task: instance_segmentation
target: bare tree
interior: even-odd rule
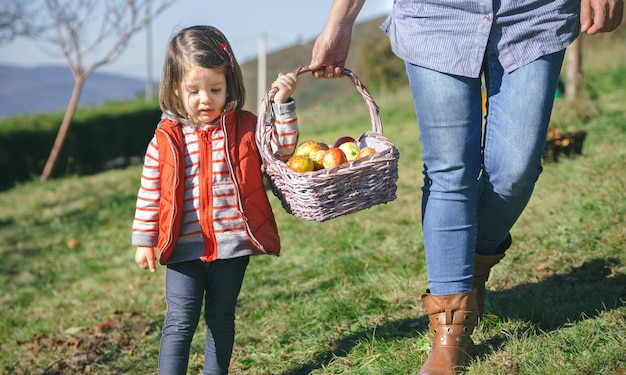
[[[580,36],[567,48],[565,58],[566,75],[565,98],[569,101],[573,101],[578,98],[582,89],[583,76],[582,71],[582,42]]]
[[[75,113],[85,81],[93,72],[97,68],[112,62],[121,55],[133,35],[147,25],[153,18],[175,2],[174,0],[157,0],[157,4],[150,4],[155,0],[44,0],[49,15],[54,26],[56,43],[60,47],[75,81],[71,97],[52,149],[40,177],[40,181],[46,181],[51,174],[66,137],[71,121]],[[94,20],[99,20],[99,29],[94,31]],[[97,56],[90,62],[86,64],[87,57]],[[94,36],[88,40],[89,34]],[[101,47],[105,52],[100,52]]]
[[[15,37],[35,37],[42,33],[46,29],[46,25],[38,19],[39,14],[38,9],[33,4],[33,0],[4,0],[0,2],[0,44],[10,43]]]

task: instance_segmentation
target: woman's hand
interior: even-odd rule
[[[348,55],[351,40],[352,30],[352,25],[344,25],[338,26],[328,25],[317,38],[312,51],[312,58],[309,66],[315,78],[337,78],[342,76],[342,70]]]
[[[313,76],[317,78],[335,78],[343,76],[342,69],[348,56],[351,40],[353,25],[365,1],[366,0],[334,0],[331,9],[327,22],[317,39],[312,50],[312,56],[309,68],[313,72]]]
[[[581,12],[580,16],[581,32],[591,35],[602,32],[609,32],[614,30],[621,24],[623,17],[624,5],[623,0],[581,0]]]

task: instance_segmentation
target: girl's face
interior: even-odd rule
[[[175,93],[182,102],[189,121],[196,125],[202,126],[210,123],[220,116],[226,103],[227,88],[225,74],[219,69],[212,69],[196,66],[187,66],[185,73],[179,88],[176,88]]]

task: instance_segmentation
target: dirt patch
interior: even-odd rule
[[[153,332],[156,328],[150,320],[138,313],[115,311],[110,319],[92,327],[81,329],[69,335],[59,336],[36,335],[30,340],[18,343],[26,354],[15,363],[4,370],[0,375],[28,375],[32,374],[51,375],[72,375],[93,374],[105,367],[113,371],[108,373],[117,374],[127,373],[130,369],[126,368],[119,368],[115,362],[120,353],[131,350],[135,346],[135,342],[144,338]],[[43,363],[42,358],[50,358],[50,363]]]

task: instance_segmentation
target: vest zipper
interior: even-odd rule
[[[204,245],[205,250],[203,260],[208,261],[214,260],[217,256],[217,243],[214,232],[213,223],[212,169],[213,169],[211,134],[207,130],[197,129],[198,140],[199,162],[199,178],[200,224],[202,229]]]

